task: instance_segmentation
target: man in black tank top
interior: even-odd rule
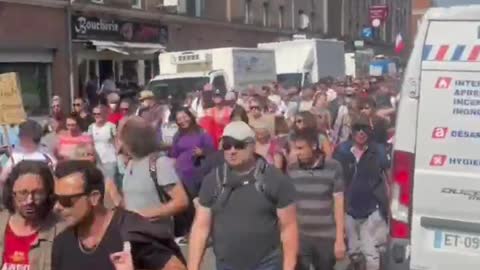
[[[103,203],[104,187],[103,176],[94,164],[84,161],[71,161],[60,164],[56,169],[55,195],[57,202],[55,207],[60,213],[69,227],[55,239],[52,254],[52,270],[115,270],[110,255],[124,250],[124,242],[130,242],[131,252],[135,269],[154,269],[185,270],[183,259],[179,249],[173,241],[161,231],[157,230],[153,223],[148,222],[138,215],[124,210],[110,210],[104,207]]]

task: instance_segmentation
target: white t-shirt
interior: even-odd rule
[[[48,153],[40,151],[36,151],[31,153],[25,153],[21,151],[13,151],[11,158],[9,158],[5,165],[0,178],[4,182],[8,176],[15,165],[19,163],[24,160],[37,161],[42,161],[46,162],[49,166],[51,166],[55,167],[57,162],[57,161],[54,156]]]
[[[102,164],[117,162],[116,153],[114,143],[114,139],[116,135],[116,127],[113,123],[107,122],[103,126],[99,127],[94,123],[90,125],[88,132],[93,139],[95,151],[96,151],[100,160]]]

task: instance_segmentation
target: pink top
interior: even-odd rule
[[[57,152],[60,157],[66,159],[70,159],[74,158],[75,151],[77,146],[82,145],[89,144],[93,144],[93,140],[91,136],[85,134],[81,134],[83,135],[73,137],[69,135],[61,135],[59,136]]]

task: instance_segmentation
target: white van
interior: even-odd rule
[[[480,268],[480,6],[465,6],[459,7],[430,9],[425,16],[416,39],[414,48],[406,70],[399,107],[394,148],[392,173],[391,236],[386,259],[387,269],[444,270],[475,270]]]

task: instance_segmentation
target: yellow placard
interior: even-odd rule
[[[21,89],[17,74],[15,73],[5,73],[0,75],[0,125],[15,124],[20,124],[26,120],[26,115],[23,104],[21,93]]]

